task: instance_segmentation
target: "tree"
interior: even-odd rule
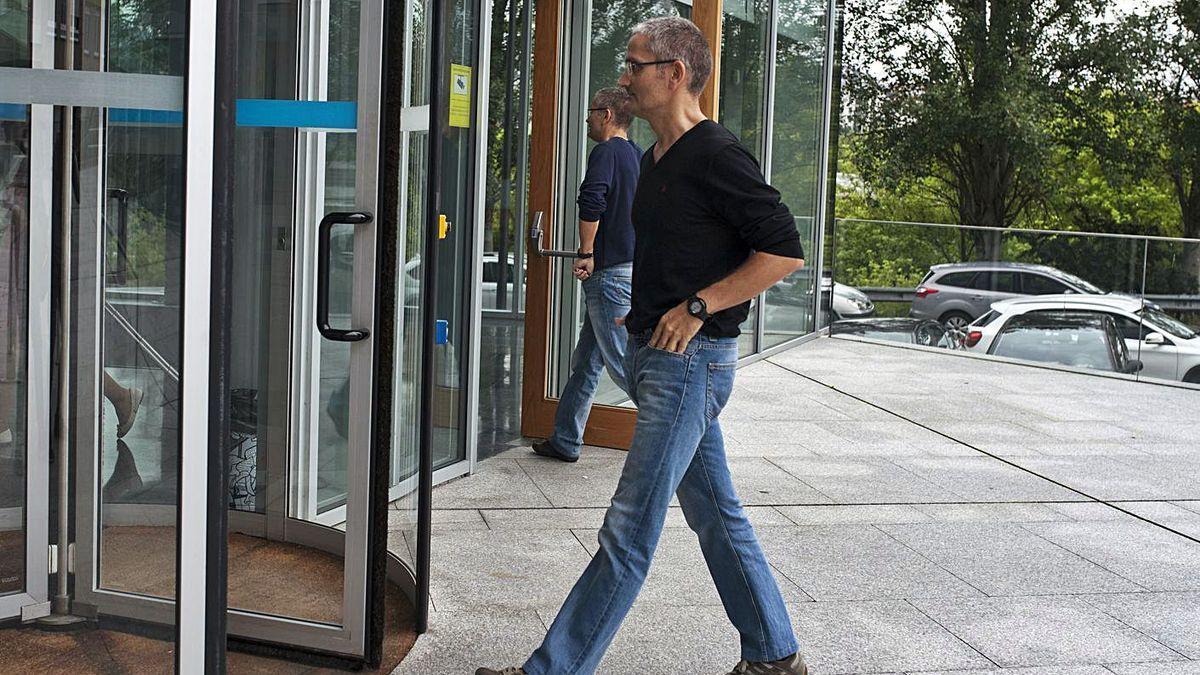
[[[1109,173],[1132,180],[1164,179],[1169,183],[1180,217],[1180,231],[1171,233],[1189,238],[1200,238],[1200,0],[1172,0],[1164,10],[1127,16],[1112,33],[1112,43],[1127,46],[1126,70],[1113,81],[1107,115],[1101,118],[1092,135],[1100,141],[1094,146]],[[1200,287],[1200,244],[1184,245],[1181,258],[1191,292]]]
[[[1104,7],[1100,0],[849,0],[848,7],[844,89],[847,99],[846,115],[858,167],[867,182],[901,193],[910,190],[925,192],[956,214],[960,224],[997,228],[1013,226],[1047,196],[1045,178],[1052,160],[1057,130],[1046,122],[1060,117],[1065,94],[1076,81],[1098,79],[1105,60],[1097,58],[1094,36]],[[991,259],[1000,254],[1000,234],[973,230],[970,255]]]

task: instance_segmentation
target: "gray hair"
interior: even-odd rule
[[[628,91],[620,87],[607,87],[597,91],[593,97],[594,107],[606,108],[612,112],[616,126],[622,129],[628,129],[633,122],[633,114],[631,108],[631,97]]]
[[[677,16],[667,16],[649,19],[636,25],[633,29],[633,35],[645,35],[648,39],[648,49],[655,55],[656,59],[671,59],[681,61],[690,75],[688,91],[698,96],[704,89],[712,72],[713,66],[712,56],[707,39],[695,24],[688,20]]]

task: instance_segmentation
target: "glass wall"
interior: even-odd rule
[[[441,112],[446,125],[442,145],[441,213],[447,217],[450,227],[438,244],[438,300],[436,314],[445,338],[438,340],[435,369],[434,425],[435,429],[434,466],[436,470],[466,459],[466,389],[464,379],[467,373],[472,308],[469,282],[474,272],[473,266],[476,195],[476,146],[474,142],[480,89],[478,74],[479,34],[479,7],[473,0],[456,0],[448,6],[446,34],[442,36],[446,62],[432,71],[449,86],[451,100],[466,101],[465,109],[452,108]]]
[[[764,118],[769,58],[770,4],[768,0],[732,0],[722,4],[723,13],[719,79],[718,121],[739,138],[741,142],[761,164],[764,158]],[[739,355],[744,356],[754,353],[756,347],[760,299],[755,299],[746,322],[742,323],[742,331],[739,341]]]
[[[563,208],[558,227],[562,243],[554,247],[569,250],[578,247],[578,211],[575,199],[586,165],[588,154],[596,144],[586,137],[586,114],[591,98],[599,89],[615,86],[624,67],[626,48],[634,26],[640,22],[656,16],[691,16],[691,7],[688,3],[666,0],[597,0],[591,3],[591,13],[586,22],[577,21],[575,30],[571,33],[572,53],[587,53],[587,59],[577,59],[565,65],[572,73],[572,85],[567,104],[563,107],[564,121]],[[557,397],[570,377],[570,357],[578,338],[585,314],[582,288],[572,274],[570,265],[557,260],[552,263],[557,284],[554,312],[560,316],[551,323],[559,328],[553,338],[555,358],[551,360],[551,389]],[[594,399],[594,404],[629,405],[627,395],[610,379],[606,368],[601,375]],[[636,117],[629,131],[629,139],[645,151],[654,143],[654,135],[646,121]]]
[[[0,428],[0,578],[0,597],[24,592],[26,588],[26,479],[29,469],[28,445],[26,431],[27,414],[28,368],[25,357],[28,328],[28,307],[29,176],[30,141],[28,113],[30,106],[0,103]],[[13,53],[1,57],[10,64],[15,61]]]
[[[27,505],[27,477],[30,466],[26,429],[27,421],[28,364],[25,358],[28,332],[28,253],[30,210],[30,106],[15,102],[5,102],[0,95],[0,597],[17,595],[26,591]],[[0,37],[0,67],[29,68],[31,64],[30,31],[30,8],[27,3],[4,7],[0,12],[7,20]]]
[[[751,314],[741,328],[740,353],[744,358],[816,331],[818,244],[822,231],[825,145],[829,96],[829,13],[834,5],[818,0],[735,0],[723,3],[716,117],[760,162],[765,176],[780,192],[791,211],[808,260],[806,268],[789,276],[752,302]],[[691,4],[650,0],[595,0],[585,5],[590,13],[571,12],[567,21],[566,54],[586,53],[587,59],[567,58],[561,88],[559,174],[562,184],[556,213],[546,219],[553,231],[546,236],[556,250],[569,250],[577,246],[577,210],[574,197],[591,146],[584,134],[587,103],[596,90],[617,82],[632,26],[649,17],[674,14],[691,17]],[[552,259],[552,308],[548,389],[551,396],[560,395],[570,375],[570,359],[583,317],[581,288],[562,259]],[[626,396],[603,374],[594,402],[604,404],[621,404]],[[647,124],[639,118],[629,136],[646,149],[655,141]]]
[[[764,110],[767,102],[765,95],[769,55],[770,11],[770,0],[725,0],[722,4],[723,13],[722,38],[720,57],[718,119],[761,163],[764,149]]]
[[[77,358],[86,363],[91,346],[87,334],[97,313],[101,317],[100,372],[82,366],[77,371],[88,392],[97,392],[99,462],[97,475],[99,556],[98,588],[168,598],[175,594],[175,510],[179,469],[180,431],[184,143],[182,115],[108,108],[70,110],[64,120],[74,125],[80,169],[72,220],[76,231],[76,259],[82,282],[77,291]],[[177,20],[187,12],[183,1],[149,5],[127,2],[111,3],[104,62],[90,59],[87,48],[79,55],[83,69],[180,77],[185,69],[184,35]],[[87,271],[92,265],[88,250],[98,220],[102,229],[103,254],[98,275],[101,307],[90,301]],[[99,23],[88,21],[92,13],[84,7],[83,31],[96,30],[96,43],[104,39]],[[96,412],[79,407],[80,417]]]
[[[828,94],[825,90],[826,49],[828,24],[827,4],[820,0],[778,0],[773,81],[773,102],[769,174],[771,183],[780,193],[793,214],[807,258],[806,266],[769,289],[763,296],[763,350],[816,330],[815,315],[819,295],[829,292],[823,289],[818,293],[816,272],[818,248],[821,183],[826,177],[821,162],[826,124],[825,109]]]
[[[1200,358],[1194,345],[1200,343],[1200,271],[1193,262],[1200,240],[1028,229],[999,229],[942,224],[840,219],[835,221],[831,267],[837,286],[859,292],[873,305],[871,317],[858,318],[843,297],[834,295],[831,335],[953,350],[959,355],[1000,358],[1127,377],[1147,382],[1200,385]]]
[[[523,362],[526,242],[525,234],[529,220],[527,207],[533,64],[532,59],[534,12],[533,0],[504,0],[492,4],[488,100],[485,203],[483,224],[480,332],[478,457],[485,457],[507,448],[509,443],[520,438],[521,388]]]
[[[72,559],[71,577],[64,559],[50,580],[63,593],[106,614],[129,614],[126,603],[140,596],[170,601],[176,598],[181,433],[182,269],[185,146],[183,124],[188,19],[186,3],[168,1],[151,5],[129,2],[18,0],[0,3],[0,620],[49,611],[65,615],[72,607],[60,600],[45,606],[47,543]],[[147,668],[171,667],[171,647],[165,641],[146,651]],[[143,618],[165,626],[174,623],[174,612],[150,613]],[[6,644],[16,644],[30,635],[6,634]]]

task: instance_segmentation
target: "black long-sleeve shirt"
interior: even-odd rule
[[[766,183],[758,164],[732,133],[717,123],[705,119],[680,137],[656,164],[652,147],[644,153],[632,213],[635,241],[631,309],[625,325],[632,332],[653,329],[664,314],[693,295],[732,273],[755,251],[799,259],[804,255],[793,216],[781,201],[779,192]],[[736,337],[749,311],[749,301],[715,313],[700,330],[710,337]]]
[[[630,211],[637,183],[641,150],[635,143],[620,137],[613,137],[607,141],[597,144],[589,154],[587,170],[580,186],[577,201],[580,219],[586,221],[599,221],[599,226],[594,242],[594,268],[598,270],[615,265],[630,262],[633,258],[634,234],[630,218]]]

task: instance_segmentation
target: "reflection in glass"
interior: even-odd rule
[[[318,515],[346,504],[348,486],[347,479],[348,445],[350,421],[350,343],[327,340],[314,333],[320,353],[318,416],[315,477]],[[351,305],[355,267],[354,250],[355,226],[338,223],[331,228],[329,272],[329,308],[331,325],[336,328],[351,329]],[[355,206],[356,136],[351,134],[326,134],[325,189],[324,213],[353,211]]]
[[[766,61],[770,6],[768,0],[727,0],[722,4],[723,16],[718,119],[731,132],[736,135],[748,150],[761,161],[763,145],[763,115],[765,96]]]
[[[570,197],[564,200],[564,217],[561,229],[565,248],[574,248],[578,241],[578,212],[574,196],[583,175],[588,154],[595,144],[587,138],[584,115],[594,93],[602,88],[615,86],[625,66],[626,49],[634,26],[647,19],[660,16],[690,16],[691,6],[682,3],[663,0],[599,0],[593,3],[589,33],[580,37],[580,47],[590,50],[587,91],[580,91],[581,100],[575,102],[574,110],[581,111],[576,119],[567,120],[573,141],[579,145],[578,166],[573,168],[570,179],[575,184],[562,187]],[[585,317],[584,295],[578,281],[570,274],[570,265],[556,264],[564,290],[555,302],[554,313],[573,322],[571,329],[561,331],[554,342],[556,357],[551,360],[552,375],[550,381],[555,396],[559,396],[570,375],[570,356],[574,349]],[[614,383],[605,369],[601,374],[593,400],[594,404],[631,406],[627,395]],[[646,150],[655,142],[653,131],[645,120],[636,117],[628,133],[631,141]]]
[[[491,72],[494,79],[503,78],[503,86],[490,88],[488,135],[489,152],[486,173],[488,199],[485,208],[483,291],[482,309],[517,311],[524,295],[523,225],[527,220],[525,205],[528,175],[529,121],[531,97],[532,0],[510,0],[493,4],[491,55]]]
[[[29,180],[30,138],[27,106],[8,106],[0,115],[0,596],[20,592],[25,588],[26,535],[25,517],[27,457],[25,400],[27,375],[26,350],[28,331],[27,317],[28,287]]]
[[[475,149],[473,128],[479,93],[483,90],[477,76],[478,6],[465,0],[456,0],[449,15],[444,36],[447,62],[441,65],[442,76],[448,81],[450,64],[470,67],[473,74],[470,81],[471,123],[467,126],[448,125],[444,128],[442,141],[441,212],[451,224],[446,236],[438,241],[438,287],[435,314],[445,338],[436,345],[434,371],[434,470],[465,460],[465,380],[471,317],[467,281],[471,276],[472,245],[475,216]]]
[[[691,18],[691,5],[680,2],[667,0],[596,0],[592,5],[592,10],[588,48],[590,52],[590,70],[588,76],[587,100],[580,103],[585,110],[592,95],[600,89],[616,85],[624,67],[627,46],[634,26],[648,19],[661,16],[679,16]],[[647,150],[655,141],[653,131],[645,120],[636,117],[629,131],[629,139]],[[595,144],[586,138],[582,117],[577,124],[580,142],[586,144],[585,154]]]
[[[763,350],[815,330],[815,314],[818,301],[831,302],[833,286],[816,278],[819,197],[822,172],[820,162],[823,133],[824,80],[826,29],[825,3],[812,0],[779,0],[776,45],[770,163],[770,182],[777,189],[793,215],[807,259],[806,266],[768,289],[764,295]]]
[[[738,137],[742,145],[761,161],[763,156],[763,115],[765,95],[767,41],[769,29],[769,2],[765,0],[735,0],[722,4],[723,15],[718,118],[727,129]],[[748,318],[741,326],[739,341],[739,356],[746,356],[756,351],[758,319],[756,300]]]
[[[1200,286],[1200,271],[1191,269],[1187,259],[1199,242],[1189,240],[1018,229],[999,231],[947,224],[924,224],[838,219],[834,233],[833,263],[839,288],[872,288],[877,313],[884,317],[904,317],[943,324],[952,340],[946,345],[976,356],[999,355],[1011,358],[1128,374],[1146,382],[1167,381],[1200,384],[1200,317],[1193,300]],[[1028,323],[1051,310],[1089,320],[1079,325],[1032,325]],[[835,333],[863,335],[869,325],[904,319],[838,320]],[[993,241],[996,260],[979,260],[987,240]]]
[[[405,32],[411,37],[410,50],[409,106],[423,106],[429,103],[428,87],[429,58],[426,21],[429,11],[429,0],[408,0],[406,4],[409,14],[410,27]]]
[[[399,494],[394,496],[395,521],[390,526],[391,530],[400,532],[401,542],[389,543],[389,550],[415,567],[415,536],[417,520],[417,472],[419,467],[420,385],[422,355],[421,288],[422,279],[419,255],[424,238],[424,211],[428,152],[428,132],[414,132],[407,135],[407,180],[401,181],[401,225],[397,233],[397,258],[401,263],[401,270],[394,275],[396,286],[396,341],[392,348],[395,358],[393,376],[392,485],[399,486]]]
[[[86,143],[76,148],[81,165],[94,171],[106,167],[104,184],[88,179],[92,172],[81,172],[81,195],[75,210],[81,237],[87,227],[94,191],[103,190],[103,335],[100,386],[100,584],[102,588],[165,597],[174,597],[175,541],[180,412],[180,367],[184,153],[183,126],[178,122],[158,124],[130,121],[116,113],[77,109],[76,116],[84,138],[99,137],[101,121],[106,122],[103,165]],[[143,42],[124,60],[129,66],[152,72],[169,71],[172,66],[163,53],[150,48],[167,40],[162,32],[156,39]]]

